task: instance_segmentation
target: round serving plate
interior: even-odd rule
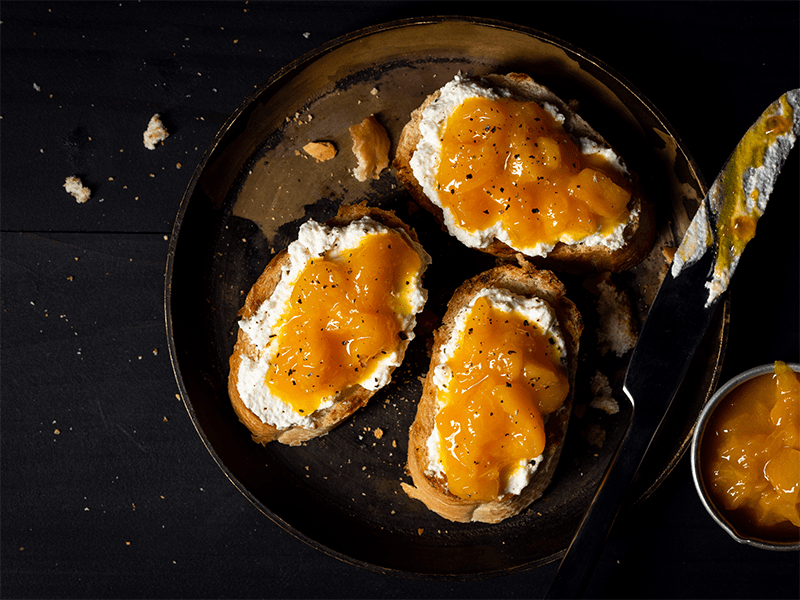
[[[650,255],[639,267],[614,276],[614,282],[630,296],[637,319],[642,322],[666,268],[662,247],[676,245],[707,188],[692,159],[660,112],[610,68],[576,48],[543,33],[492,20],[444,17],[401,21],[361,30],[336,40],[291,63],[258,88],[228,119],[195,171],[179,209],[168,255],[165,300],[171,359],[184,403],[204,444],[234,485],[264,514],[307,543],[344,561],[377,571],[415,577],[477,578],[518,571],[551,562],[563,555],[631,416],[621,389],[628,356],[602,355],[597,351],[595,301],[583,279],[562,277],[586,321],[575,406],[559,467],[547,492],[521,514],[496,525],[450,523],[402,493],[408,434],[428,364],[427,346],[453,291],[465,279],[494,265],[493,259],[459,244],[413,203],[389,167],[377,180],[356,181],[348,128],[373,113],[385,127],[394,145],[413,108],[460,72],[470,75],[524,71],[565,99],[577,101],[580,113],[625,157],[657,211],[658,237]],[[227,393],[228,362],[237,334],[238,312],[249,289],[271,259],[294,239],[301,223],[309,219],[328,220],[343,203],[363,202],[393,210],[415,229],[434,261],[424,279],[430,297],[402,366],[395,371],[392,383],[373,397],[369,404],[329,434],[298,447],[256,444],[234,414]],[[648,454],[636,482],[632,502],[646,497],[660,484],[689,445],[694,421],[716,385],[725,344],[729,310],[725,299]],[[591,407],[590,378],[599,372],[606,376],[622,409],[614,415]],[[339,151],[335,158],[320,164],[302,152],[306,142],[332,141]]]

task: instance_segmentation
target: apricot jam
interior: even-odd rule
[[[739,531],[747,535],[756,535],[772,539],[797,538],[800,533],[800,380],[795,372],[783,362],[776,361],[773,374],[760,375],[736,387],[715,410],[704,434],[700,454],[703,479],[715,505]]]
[[[450,492],[464,499],[487,501],[497,498],[522,460],[531,460],[541,454],[545,446],[545,416],[560,407],[567,396],[569,384],[552,338],[520,314],[505,312],[493,307],[487,297],[479,297],[472,308],[456,351],[447,363],[453,373],[447,390],[439,392],[439,398],[445,402],[435,419],[440,441],[440,456]]]
[[[741,256],[745,246],[755,235],[757,222],[764,209],[758,205],[759,187],[755,187],[748,195],[742,183],[748,170],[764,166],[769,149],[775,144],[778,137],[791,132],[794,110],[784,94],[773,107],[774,114],[765,113],[752,126],[737,145],[719,177],[720,193],[726,199],[716,220],[718,246],[715,273],[715,278],[723,278],[737,257]]]
[[[436,183],[442,205],[451,211],[458,226],[472,233],[491,227],[500,222],[510,237],[510,245],[519,250],[533,247],[540,243],[552,246],[558,241],[577,241],[595,233],[608,234],[620,223],[627,221],[629,214],[627,206],[631,196],[630,184],[599,154],[583,154],[552,115],[536,103],[504,99],[476,98],[466,99],[447,119],[441,137],[441,153]]]
[[[398,315],[411,313],[403,291],[408,289],[421,266],[420,256],[398,232],[391,231],[365,236],[358,246],[337,256],[326,256],[310,260],[296,280],[278,337],[278,352],[270,364],[265,380],[272,393],[292,406],[298,414],[307,415],[313,413],[326,398],[348,387],[356,385],[368,379],[382,357],[394,351],[402,341],[402,324]]]

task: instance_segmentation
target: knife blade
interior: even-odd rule
[[[621,442],[610,462],[591,503],[545,597],[551,598],[574,598],[583,595],[626,493],[663,418],[667,412],[710,322],[721,296],[728,287],[746,245],[754,237],[757,221],[763,214],[777,177],[800,132],[800,89],[788,91],[770,105],[747,131],[726,162],[697,211],[684,236],[645,320],[627,369],[623,389],[632,406],[631,417]]]

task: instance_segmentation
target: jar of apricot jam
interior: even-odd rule
[[[719,389],[701,414],[694,434],[692,446],[692,469],[696,487],[708,512],[737,541],[767,549],[790,550],[800,549],[800,375],[800,365],[777,362],[752,369],[735,378]]]

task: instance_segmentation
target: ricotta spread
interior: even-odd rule
[[[446,227],[451,234],[467,246],[475,248],[486,248],[496,239],[529,256],[546,256],[556,244],[538,243],[530,247],[517,247],[511,240],[501,221],[485,229],[470,232],[459,225],[453,212],[442,205],[437,189],[436,176],[439,166],[442,147],[441,135],[449,117],[457,107],[470,98],[485,98],[493,100],[515,97],[512,91],[504,88],[491,88],[489,83],[479,78],[467,78],[459,74],[441,89],[439,97],[423,110],[419,130],[421,137],[409,162],[413,173],[428,198],[442,210]],[[619,224],[609,233],[603,234],[599,232],[577,239],[567,234],[557,241],[567,244],[582,243],[589,246],[604,246],[612,250],[618,249],[626,243],[623,234],[626,227],[637,218],[640,209],[631,210],[627,221]],[[606,159],[613,169],[622,174],[629,175],[627,168],[619,156],[611,149],[585,137],[581,137],[574,140],[582,155],[599,155]],[[559,123],[563,124],[566,118],[555,105],[545,102],[541,105]]]
[[[365,237],[388,232],[388,228],[367,216],[342,228],[329,227],[312,220],[300,226],[298,239],[291,243],[287,250],[290,258],[273,293],[250,318],[241,320],[239,326],[256,349],[257,358],[254,360],[243,354],[239,372],[237,389],[244,404],[265,423],[283,429],[295,426],[313,427],[315,415],[334,404],[341,392],[332,395],[323,400],[316,412],[306,415],[299,414],[290,405],[274,395],[265,383],[269,364],[279,350],[277,339],[289,308],[293,287],[309,261],[324,256],[335,258],[356,247]],[[427,292],[422,286],[422,276],[431,259],[421,246],[403,234],[407,242],[420,255],[421,267],[411,280],[398,304],[401,308],[398,315],[404,335],[396,349],[373,361],[372,368],[366,370],[357,385],[369,390],[377,390],[389,383],[392,371],[402,362],[407,346],[414,337],[416,315],[422,310],[427,299]]]
[[[508,313],[518,313],[531,322],[536,323],[541,330],[552,338],[562,362],[562,366],[566,366],[566,345],[560,330],[555,313],[549,304],[538,298],[527,298],[499,288],[487,288],[482,290],[471,299],[468,305],[461,309],[456,317],[452,334],[446,343],[441,346],[435,358],[436,365],[434,369],[433,384],[437,390],[445,392],[453,375],[446,362],[454,355],[465,329],[469,313],[479,298],[486,297],[494,307]],[[530,481],[543,459],[543,455],[519,461],[517,468],[510,474],[501,493],[520,494]],[[431,477],[443,478],[444,472],[440,456],[440,437],[434,421],[433,430],[426,443],[429,464],[425,474]],[[438,410],[444,406],[444,402],[437,393]]]

